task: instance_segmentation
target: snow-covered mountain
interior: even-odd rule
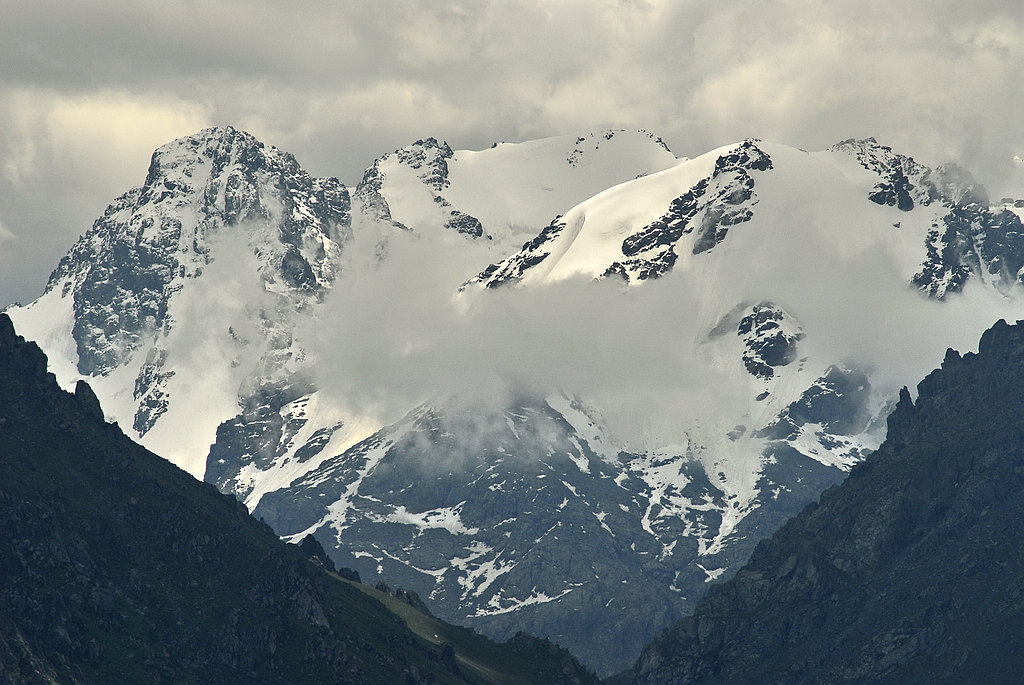
[[[1013,201],[991,206],[982,188],[952,164],[932,170],[868,138],[813,153],[751,139],[690,159],[677,159],[647,132],[607,130],[465,152],[429,138],[386,155],[370,166],[352,193],[335,179],[311,179],[289,155],[230,128],[208,130],[157,149],[144,185],[119,197],[61,262],[38,301],[9,312],[20,333],[40,342],[62,384],[87,376],[108,414],[149,447],[236,497],[288,538],[315,533],[339,563],[418,591],[438,614],[504,638],[521,629],[559,641],[604,674],[625,667],[660,629],[690,609],[709,583],[731,574],[761,540],[881,443],[896,391],[934,366],[947,346],[968,347],[995,318],[1022,311],[1024,231]]]
[[[560,216],[517,253],[483,271],[475,280],[490,287],[512,282],[551,282],[579,275],[595,278],[617,275],[632,284],[676,270],[691,273],[710,262],[736,258],[736,250],[764,251],[775,236],[765,236],[763,225],[784,231],[787,240],[815,240],[836,249],[863,249],[877,241],[909,261],[903,266],[913,284],[940,300],[949,292],[960,292],[972,274],[1003,292],[1022,281],[1024,246],[1019,217],[1009,207],[993,211],[984,192],[963,170],[948,163],[933,171],[870,140],[847,140],[822,153],[810,153],[752,140],[716,150],[648,178],[609,189]],[[701,256],[722,244],[731,233],[726,256],[707,258]],[[871,184],[865,198],[849,192],[852,188]],[[891,210],[871,212],[862,198]],[[774,200],[759,207],[762,194]],[[786,197],[799,187],[800,197]]]
[[[238,398],[269,378],[294,376],[303,353],[292,344],[292,320],[321,298],[338,273],[343,245],[350,239],[350,192],[335,179],[310,178],[291,155],[265,145],[246,133],[229,128],[206,130],[156,149],[144,184],[116,198],[53,271],[44,295],[28,306],[10,311],[21,333],[39,342],[51,355],[51,367],[65,385],[78,376],[89,377],[103,400],[105,411],[149,447],[200,477],[218,424],[237,411]]]
[[[673,166],[678,161],[661,140],[645,131],[604,130],[513,144],[502,143],[481,151],[454,151],[445,143],[429,138],[383,156],[367,169],[354,194],[366,213],[410,230],[428,232],[442,227],[472,236],[519,244],[535,235],[551,218],[611,186]]]

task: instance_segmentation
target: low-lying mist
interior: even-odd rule
[[[980,286],[936,303],[911,289],[898,264],[881,249],[840,250],[800,233],[757,260],[741,260],[725,274],[695,273],[681,269],[636,288],[616,280],[572,279],[544,286],[457,289],[490,258],[467,240],[433,240],[406,233],[389,237],[384,260],[379,245],[349,245],[353,255],[310,329],[297,332],[313,359],[320,388],[349,413],[388,425],[422,402],[444,402],[449,408],[499,412],[514,396],[544,397],[557,392],[579,397],[598,410],[617,442],[651,447],[684,442],[696,433],[722,435],[743,418],[751,400],[750,380],[740,366],[717,363],[702,348],[709,330],[738,303],[770,300],[782,305],[805,329],[800,354],[826,363],[843,362],[870,371],[875,389],[894,394],[904,384],[912,387],[941,361],[946,347],[975,350],[980,333],[998,319],[1020,310],[1020,305]]]

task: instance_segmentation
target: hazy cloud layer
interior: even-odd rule
[[[742,1],[730,3],[624,0],[413,2],[178,2],[146,3],[0,0],[0,218],[13,239],[0,239],[0,304],[36,297],[60,256],[115,195],[142,181],[154,147],[211,124],[233,124],[295,154],[311,172],[354,183],[375,157],[429,134],[460,148],[481,148],[497,140],[524,140],[604,124],[642,126],[661,134],[678,155],[692,155],[748,135],[814,150],[850,136],[873,136],[930,164],[956,158],[990,186],[993,195],[1024,195],[1024,173],[1012,157],[1024,154],[1024,6],[1011,2]]]
[[[938,303],[907,287],[904,270],[885,245],[849,239],[844,246],[814,233],[773,234],[758,259],[726,262],[703,284],[691,274],[677,273],[628,289],[616,278],[596,282],[585,278],[520,288],[470,289],[455,297],[458,286],[468,278],[466,252],[475,248],[462,241],[432,241],[406,234],[393,236],[384,263],[375,262],[373,240],[346,245],[348,263],[317,318],[296,333],[311,355],[318,387],[352,414],[387,424],[399,420],[413,405],[443,402],[472,408],[478,416],[499,415],[513,396],[541,397],[560,392],[576,395],[598,409],[615,439],[640,450],[697,440],[718,440],[737,423],[749,424],[752,393],[746,369],[713,362],[707,334],[736,303],[768,300],[782,303],[808,334],[799,351],[814,364],[844,363],[871,372],[876,391],[894,397],[903,384],[912,387],[941,362],[946,348],[976,351],[978,338],[996,319],[1019,317],[1022,298],[1004,299],[993,289],[969,285],[965,297]]]

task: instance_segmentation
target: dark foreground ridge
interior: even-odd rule
[[[388,609],[372,589],[334,577],[296,546],[286,545],[232,497],[222,495],[127,439],[116,425],[105,423],[94,393],[82,382],[73,395],[59,389],[39,348],[16,334],[8,316],[0,316],[0,683],[584,683],[597,682],[564,651],[545,641],[522,636],[506,644],[495,644],[467,630],[446,625],[405,605],[400,614]]]
[[[916,405],[905,389],[889,422],[888,439],[875,454],[853,469],[847,481],[830,489],[769,539],[761,541],[749,562],[732,580],[712,588],[691,617],[684,619],[644,652],[631,679],[637,683],[903,683],[1024,682],[1024,321],[1012,326],[1000,321],[982,336],[978,353],[962,356],[950,349],[941,367],[919,383]]]

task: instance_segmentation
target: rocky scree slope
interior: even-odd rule
[[[523,635],[510,645],[495,645],[460,628],[440,627],[456,641],[444,648],[416,637],[396,615],[352,585],[330,576],[298,547],[284,544],[266,525],[251,518],[240,503],[195,480],[165,460],[132,443],[114,424],[105,423],[97,398],[83,381],[72,395],[59,389],[39,348],[15,334],[10,318],[0,313],[0,527],[0,681],[7,683],[205,683],[426,683],[545,682],[590,683],[596,680],[563,652],[544,642]],[[466,649],[475,657],[471,666],[459,654]]]
[[[1000,321],[982,336],[977,354],[960,355],[949,349],[941,367],[919,383],[916,403],[905,389],[889,421],[889,435],[879,450],[853,469],[845,482],[829,490],[770,538],[760,543],[747,563],[732,580],[712,588],[694,612],[644,651],[632,678],[635,683],[767,683],[856,682],[903,683],[1016,682],[1024,675],[1024,518],[1024,321],[1012,326]]]

